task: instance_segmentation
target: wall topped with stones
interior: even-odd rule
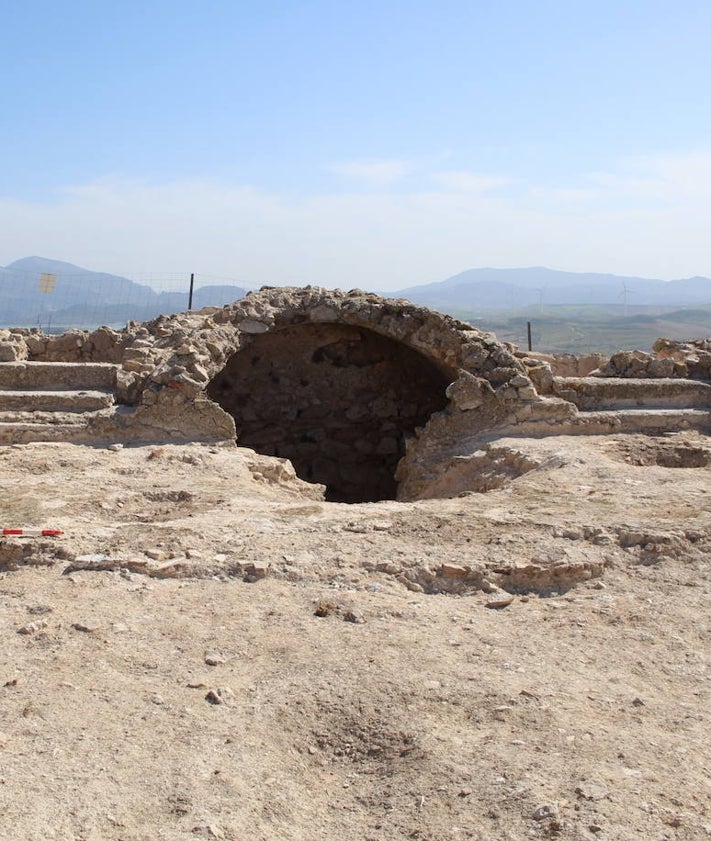
[[[70,331],[55,337],[32,330],[0,330],[0,361],[88,361],[117,363],[117,396],[131,411],[120,419],[128,437],[130,430],[166,430],[171,439],[227,439],[236,436],[250,447],[294,460],[301,476],[331,486],[333,499],[363,500],[395,495],[403,499],[421,496],[433,477],[470,450],[473,439],[489,432],[533,434],[569,424],[578,410],[573,404],[549,393],[555,362],[534,354],[529,356],[468,324],[401,299],[388,299],[360,291],[265,287],[228,306],[159,317],[143,324],[129,323],[125,330]],[[684,344],[664,342],[645,363],[649,377],[655,375],[654,359],[676,376],[708,375],[711,350],[704,343]],[[592,358],[564,362],[578,373],[595,362]],[[596,373],[619,372],[618,356],[610,358]],[[374,488],[371,498],[361,490],[368,481]]]
[[[685,378],[711,381],[711,338],[685,342],[661,338],[654,343],[651,354],[640,351],[626,351],[615,354],[592,375],[603,377],[654,378],[668,377],[673,378]]]
[[[486,429],[568,414],[575,409],[557,398],[540,398],[522,362],[497,338],[460,321],[403,300],[387,299],[357,290],[348,292],[311,288],[263,288],[228,306],[156,318],[143,324],[129,323],[125,330],[72,331],[52,337],[31,329],[0,332],[0,358],[7,360],[112,362],[119,365],[117,397],[135,410],[131,421],[151,431],[163,426],[174,437],[231,437],[236,433],[248,442],[258,440],[260,448],[304,462],[303,474],[315,471],[315,481],[327,481],[337,471],[335,496],[349,497],[349,481],[379,461],[386,465],[379,479],[372,472],[372,482],[382,487],[373,497],[386,495],[398,460],[400,492],[410,494],[441,454],[443,442],[453,442]],[[357,451],[359,460],[343,463],[344,452]]]

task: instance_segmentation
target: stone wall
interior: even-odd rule
[[[706,339],[684,342],[661,338],[654,343],[652,354],[639,351],[626,351],[615,354],[592,375],[603,377],[651,378],[687,378],[711,381],[711,339]]]
[[[11,330],[0,330],[0,362],[24,361],[99,362],[122,363],[125,350],[133,341],[134,335],[130,328],[120,332],[104,326],[92,331],[70,330],[60,334],[46,334],[37,329],[18,328]]]
[[[590,354],[576,355],[567,353],[563,354],[551,354],[515,349],[514,354],[525,366],[529,375],[540,394],[553,394],[553,377],[586,377],[609,361],[609,357],[603,354]]]

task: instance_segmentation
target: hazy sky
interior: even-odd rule
[[[231,0],[126,0],[122,2],[19,0],[0,9],[3,47],[0,95],[0,265],[34,254],[120,274],[191,271],[258,284],[306,283],[388,289],[435,281],[471,267],[541,265],[575,271],[604,271],[668,278],[711,273],[711,4],[706,0],[359,0]]]

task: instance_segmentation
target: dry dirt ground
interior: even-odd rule
[[[694,433],[657,437],[628,436],[495,440],[480,458],[489,491],[452,499],[351,505],[328,504],[278,462],[232,446],[92,448],[58,443],[0,447],[0,527],[63,528],[61,539],[11,538],[0,543],[0,619],[4,641],[0,665],[0,838],[49,841],[221,839],[371,841],[469,839],[701,839],[711,837],[708,651],[711,441]]]

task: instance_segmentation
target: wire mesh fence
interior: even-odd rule
[[[101,325],[121,329],[129,321],[146,321],[156,317],[208,306],[222,306],[242,297],[248,290],[237,280],[187,272],[167,273],[146,273],[123,276],[95,272],[36,258],[27,258],[0,270],[0,328],[17,327],[39,328],[46,332],[62,332],[71,328],[92,329]]]

